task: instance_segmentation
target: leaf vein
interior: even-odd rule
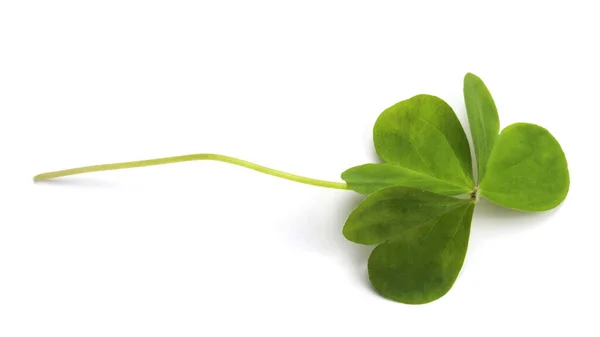
[[[444,248],[444,249],[441,254],[442,255],[444,255],[452,242],[455,240],[456,236],[458,233],[463,221],[466,214],[470,206],[468,206],[463,213],[457,225],[453,235]]]

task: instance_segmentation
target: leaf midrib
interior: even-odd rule
[[[439,130],[436,126],[429,122],[419,117],[420,120],[429,125],[436,131],[443,136],[443,138],[446,143],[451,150],[455,157],[459,167],[462,174],[462,178],[464,178],[467,185],[473,183],[469,178],[460,163],[460,160],[457,155],[456,152],[448,140],[445,134]]]
[[[472,205],[467,205],[467,206],[460,219],[458,222],[452,237],[448,242],[444,248],[444,249],[441,254],[442,255],[444,255],[446,251],[452,242],[456,239],[456,235],[457,235],[459,230],[462,225],[462,223],[466,214],[471,206]]]
[[[478,173],[480,173],[480,176],[478,176],[479,181],[481,181],[484,175],[485,168],[484,167],[489,157],[489,149],[487,141],[487,131],[485,127],[485,124],[482,111],[483,111],[483,107],[480,100],[476,100],[476,104],[479,111],[478,116],[480,127],[482,131],[482,136],[477,138],[483,138],[483,141],[477,142],[481,145],[481,149],[485,154],[485,160],[481,157],[482,162],[478,162]],[[479,156],[482,157],[484,156]]]
[[[458,185],[452,182],[438,178],[437,177],[413,170],[404,166],[399,165],[395,164],[386,163],[384,164],[370,164],[373,165],[390,165],[400,169],[408,171],[418,176],[422,176],[435,181],[437,182],[441,182],[447,185],[449,185],[458,189],[463,189],[466,193],[470,192],[470,188],[471,187],[467,186]],[[376,184],[378,183],[374,182],[370,184]]]
[[[460,203],[462,202],[457,202],[454,206],[450,206],[447,211],[433,218],[423,222],[419,224],[410,230],[417,230],[426,224],[436,220],[436,223],[432,225],[432,227],[423,239],[426,239],[433,231],[439,222],[438,220],[442,217],[462,206],[466,206],[466,210],[470,206],[468,202]],[[381,243],[387,243],[392,241],[397,240],[402,238],[402,236],[398,236],[386,240]],[[460,222],[462,222],[463,217],[466,212],[462,215]],[[454,235],[456,235],[456,231]]]

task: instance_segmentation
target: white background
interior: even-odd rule
[[[541,336],[551,333],[563,336],[599,336],[600,299],[598,198],[597,157],[600,83],[600,26],[596,1],[446,1],[340,2],[326,1],[11,1],[0,2],[0,337],[31,336],[449,336]],[[484,201],[476,207],[467,259],[455,286],[444,298],[424,306],[405,305],[383,299],[370,288],[365,267],[371,248],[350,243],[340,234],[345,218],[360,199],[356,193],[302,185],[218,162],[201,162],[81,175],[45,184],[32,182],[33,174],[78,166],[204,152],[226,154],[302,175],[339,182],[339,173],[352,166],[375,161],[370,129],[381,110],[418,93],[434,94],[448,101],[466,127],[461,81],[466,71],[482,76],[497,102],[502,128],[516,121],[537,123],[549,129],[562,145],[568,159],[572,184],[567,200],[558,208],[543,214],[523,214],[502,209]]]

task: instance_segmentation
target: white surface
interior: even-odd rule
[[[404,1],[351,3],[319,1],[286,2],[242,1],[195,2],[120,1],[3,1],[0,6],[0,172],[0,336],[427,336],[543,336],[550,332],[563,336],[598,336],[600,231],[596,161],[600,86],[599,24],[595,1],[527,2]],[[223,153],[301,175],[337,181],[345,168],[374,160],[370,128],[382,109],[418,93],[436,94],[451,104],[464,124],[466,120],[461,83],[467,71],[482,76],[497,101],[502,128],[516,121],[533,122],[548,128],[562,144],[570,165],[572,184],[567,201],[555,211],[534,215],[519,215],[482,202],[476,209],[467,261],[453,289],[443,298],[428,305],[410,306],[384,300],[370,289],[365,268],[369,250],[346,241],[341,234],[342,222],[359,199],[353,192],[330,190],[293,183],[222,163],[203,162],[84,175],[46,184],[33,184],[34,173],[86,165],[201,152]]]

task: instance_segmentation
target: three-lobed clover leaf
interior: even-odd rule
[[[466,255],[473,211],[479,195],[503,206],[524,211],[544,211],[556,207],[565,199],[569,188],[569,175],[566,158],[558,142],[547,130],[534,124],[518,123],[508,126],[499,134],[500,124],[496,107],[490,92],[478,76],[468,73],[464,79],[464,96],[477,162],[478,184],[474,184],[469,147],[464,131],[452,109],[439,98],[428,95],[419,95],[398,103],[382,112],[374,126],[373,139],[377,153],[385,164],[366,164],[348,169],[341,174],[349,188],[368,195],[349,216],[342,231],[348,240],[361,244],[379,244],[373,251],[368,261],[369,278],[376,291],[385,297],[402,303],[419,304],[434,301],[448,292],[457,278]],[[467,198],[454,197],[466,194]]]
[[[376,291],[386,298],[403,303],[416,304],[428,303],[441,297],[449,291],[460,273],[467,250],[474,207],[480,195],[499,205],[523,211],[544,211],[556,207],[567,197],[570,181],[567,161],[558,141],[544,127],[526,123],[516,123],[501,130],[495,103],[487,87],[478,76],[468,73],[464,79],[464,97],[475,153],[477,174],[473,173],[470,146],[463,128],[451,107],[440,98],[430,95],[418,95],[400,102],[383,111],[377,119],[373,128],[373,140],[376,152],[385,163],[359,165],[342,172],[344,183],[327,181],[300,176],[266,167],[240,159],[217,154],[206,153],[82,167],[40,174],[34,177],[35,182],[82,173],[131,168],[199,160],[213,160],[233,164],[292,181],[316,186],[356,191],[367,196],[350,214],[343,228],[343,234],[348,240],[365,245],[378,245],[372,252],[368,261],[369,278]]]

